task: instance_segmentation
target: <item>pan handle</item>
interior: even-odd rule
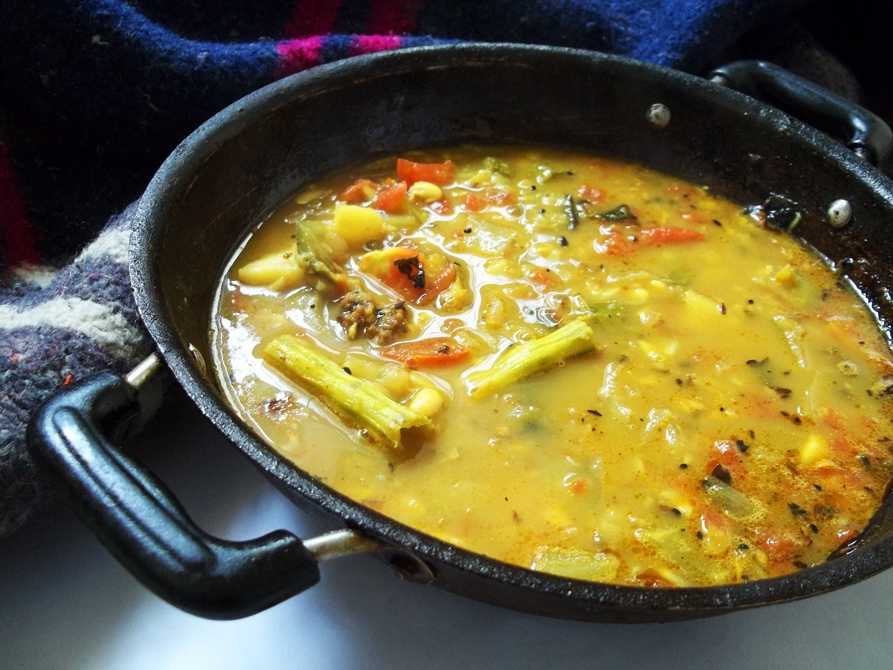
[[[769,103],[801,119],[841,140],[858,155],[876,166],[883,166],[893,150],[893,134],[888,124],[875,114],[813,82],[771,63],[753,60],[735,62],[715,69],[709,73],[710,80]]]
[[[116,558],[157,595],[183,610],[212,619],[234,619],[257,613],[309,588],[320,580],[317,559],[296,536],[282,529],[249,541],[230,541],[210,536],[196,525],[166,486],[132,459],[122,454],[109,439],[126,439],[145,411],[137,390],[123,378],[111,373],[103,373],[60,392],[43,405],[29,425],[27,437],[32,456],[58,480],[84,522],[95,532]]]

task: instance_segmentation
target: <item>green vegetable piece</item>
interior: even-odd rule
[[[333,361],[315,351],[300,339],[291,335],[283,335],[276,338],[264,347],[263,356],[267,362],[307,388],[323,401],[332,411],[364,428],[372,438],[395,448],[400,445],[403,431],[410,428],[431,426],[430,419],[392,400],[378,383],[351,376]]]
[[[343,279],[342,268],[334,260],[334,251],[317,224],[308,221],[299,223],[295,226],[296,260],[299,266],[309,275],[315,275],[320,278],[326,283],[336,283]]]
[[[603,552],[595,553],[579,549],[566,548],[549,546],[542,546],[537,549],[530,569],[576,579],[604,582],[610,582],[615,579],[621,563],[617,557]]]
[[[632,212],[628,205],[622,204],[613,209],[603,212],[596,213],[595,216],[598,219],[607,221],[618,222],[622,221],[637,222],[637,218]]]
[[[554,366],[575,355],[592,350],[594,346],[592,329],[585,319],[577,319],[559,328],[546,336],[511,347],[496,360],[489,369],[472,372],[466,377],[466,390],[471,397],[480,398],[498,391],[524,378]]]
[[[411,215],[415,220],[417,225],[422,225],[426,223],[430,217],[428,211],[409,200],[409,210]]]
[[[673,570],[664,569],[659,571],[660,575],[675,586],[684,586],[704,579],[701,567],[703,560],[703,556],[692,543],[692,539],[684,533],[680,533],[676,525],[666,528],[642,530],[635,533],[636,539],[646,546],[651,547],[660,558],[674,566]]]
[[[511,169],[508,163],[493,157],[489,156],[483,159],[483,165],[484,169],[500,174],[507,177],[510,177],[512,173]]]
[[[624,306],[615,302],[599,303],[586,305],[590,312],[586,319],[591,323],[604,323],[610,320],[621,319],[624,315]]]
[[[754,520],[763,515],[764,510],[758,503],[714,476],[708,476],[702,483],[705,492],[709,500],[731,518],[741,521]]]

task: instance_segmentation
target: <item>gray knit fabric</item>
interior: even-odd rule
[[[0,323],[4,331],[0,344],[0,537],[7,535],[26,522],[33,513],[51,499],[53,492],[34,467],[23,441],[28,420],[35,407],[54,391],[65,385],[103,369],[125,371],[150,350],[149,341],[140,324],[129,283],[127,264],[131,207],[111,220],[99,236],[80,253],[73,262],[55,272],[49,268],[32,266],[17,269],[0,288]]]

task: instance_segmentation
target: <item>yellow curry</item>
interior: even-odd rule
[[[715,585],[777,576],[821,562],[862,530],[882,500],[891,468],[890,393],[893,383],[890,352],[863,303],[840,285],[831,271],[759,207],[744,209],[701,188],[641,167],[558,150],[515,147],[463,147],[382,160],[326,178],[289,200],[256,228],[236,255],[222,282],[212,330],[219,381],[243,418],[280,453],[334,489],[396,520],[464,548],[515,564],[575,578],[642,586]],[[797,226],[799,214],[790,211],[785,227]]]

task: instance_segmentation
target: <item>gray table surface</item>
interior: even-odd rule
[[[250,619],[233,622],[208,622],[175,610],[141,588],[66,510],[57,508],[0,546],[0,668],[175,669],[277,667],[308,668],[637,668],[704,668],[728,670],[740,668],[893,668],[893,571],[838,592],[801,602],[680,624],[623,626],[560,621],[499,609],[427,587],[401,582],[382,564],[370,558],[346,558],[324,566],[321,584],[304,594]],[[280,527],[308,536],[330,528],[331,524],[307,516],[285,500],[181,398],[175,396],[136,450],[176,492],[199,523],[211,531],[233,539],[246,538]]]

